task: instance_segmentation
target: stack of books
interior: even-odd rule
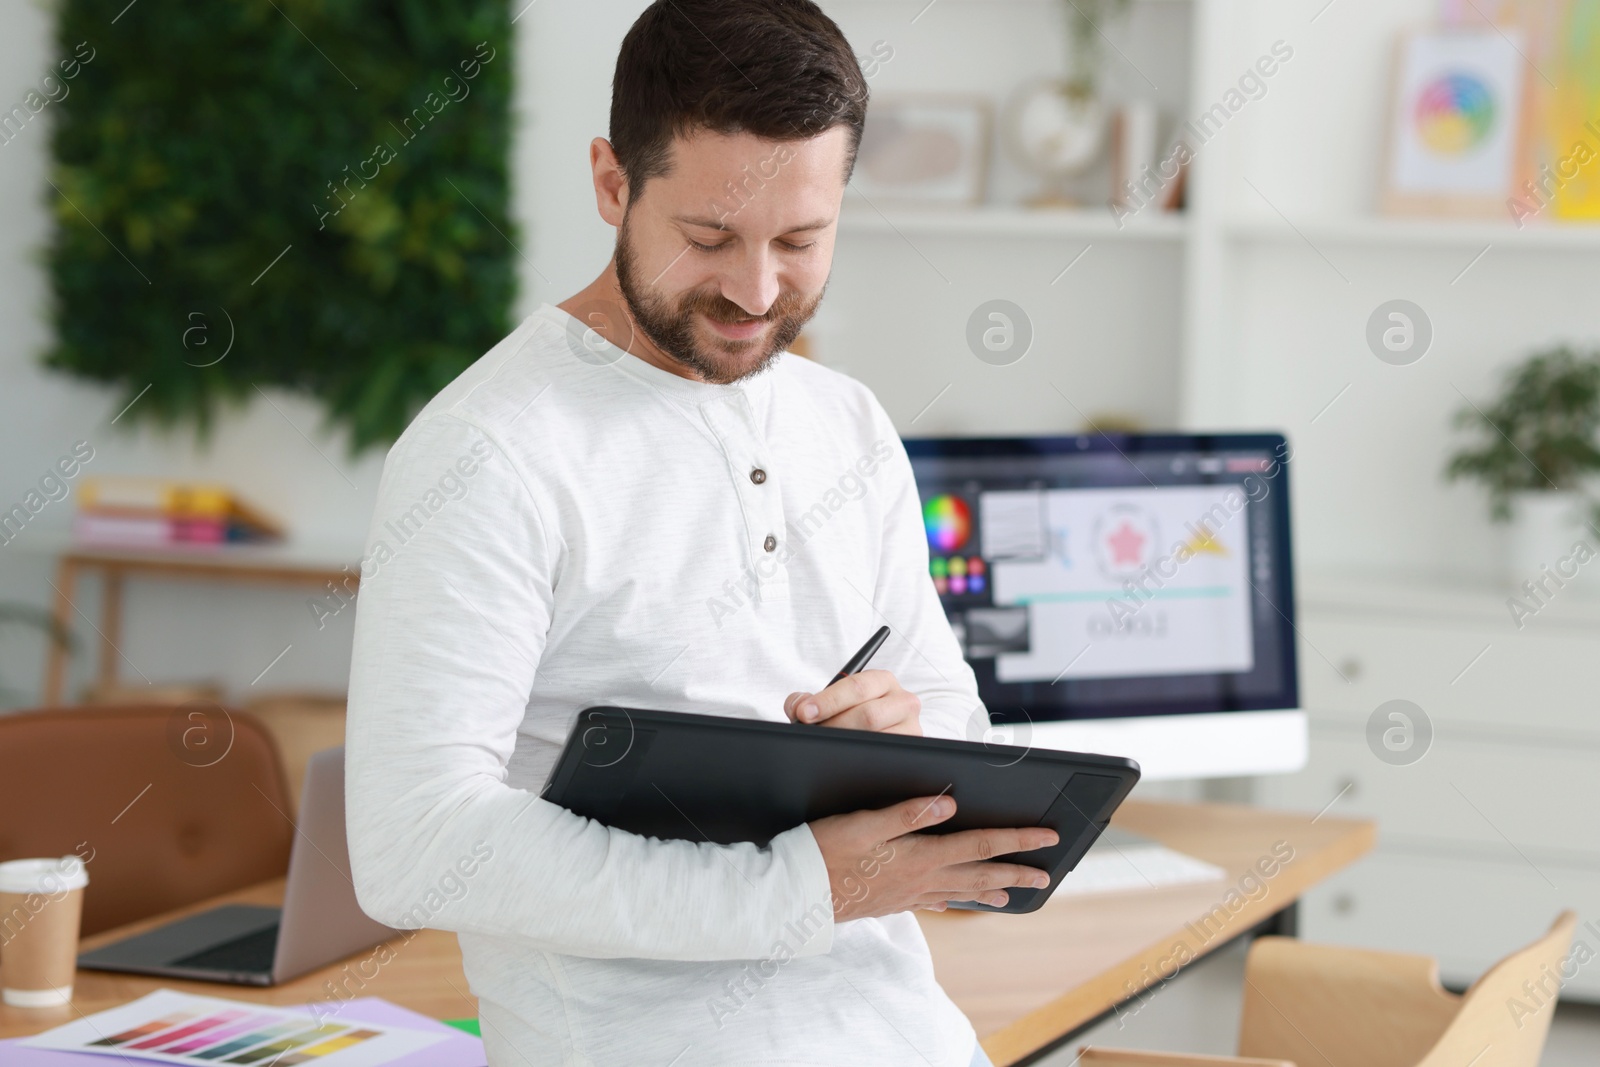
[[[123,477],[86,478],[79,488],[79,505],[73,524],[73,538],[80,544],[109,547],[150,548],[207,548],[234,544],[279,542],[285,537],[279,523],[246,504],[224,486],[206,483],[187,483],[154,478]]]

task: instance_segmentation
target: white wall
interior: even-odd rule
[[[607,132],[611,81],[616,53],[629,26],[646,3],[597,0],[569,3],[558,0],[511,0],[523,13],[518,17],[519,75],[518,97],[523,123],[515,152],[519,214],[531,233],[528,252],[539,271],[524,289],[523,314],[542,302],[557,302],[586,285],[604,268],[613,248],[614,232],[597,214],[588,161],[589,143]]]
[[[1204,181],[1215,210],[1195,227],[1200,256],[1185,256],[1182,242],[1109,240],[1079,235],[952,237],[913,212],[884,208],[896,228],[845,226],[818,334],[820,357],[872,385],[904,433],[1022,433],[1075,431],[1085,415],[1120,411],[1151,423],[1286,429],[1294,439],[1299,558],[1304,568],[1486,582],[1497,567],[1497,536],[1474,489],[1444,486],[1437,477],[1450,444],[1446,418],[1465,394],[1482,398],[1499,366],[1547,340],[1600,340],[1595,251],[1541,251],[1497,246],[1457,282],[1477,248],[1237,239],[1232,217],[1277,217],[1244,182],[1247,177],[1295,221],[1366,214],[1372,209],[1394,30],[1428,18],[1432,0],[1379,5],[1318,0],[1141,0],[1106,64],[1109,95],[1157,99],[1171,114],[1191,114],[1189,82],[1221,87],[1280,36],[1294,44],[1296,58],[1206,152]],[[355,558],[371,508],[382,456],[347,457],[342,439],[321,435],[316,404],[277,393],[223,422],[212,447],[106,425],[121,405],[108,390],[39,370],[47,287],[36,256],[47,231],[46,112],[0,153],[0,505],[16,500],[78,438],[96,446],[92,471],[224,479],[285,520],[300,541]],[[590,138],[605,134],[615,50],[644,0],[533,0],[518,15],[514,209],[523,227],[519,316],[582,287],[605,265],[614,235],[595,214],[586,157]],[[286,644],[295,646],[259,685],[342,688],[348,664],[348,614],[318,633],[300,594],[135,584],[129,591],[127,656],[153,681],[216,677],[238,693]],[[1020,82],[1059,70],[1066,45],[1057,2],[1032,0],[832,0],[825,4],[863,55],[881,40],[895,52],[873,80],[874,95],[949,90],[1003,100]],[[28,0],[0,0],[0,102],[16,102],[51,62],[49,13]],[[1378,364],[1361,340],[1367,313],[1391,296],[1421,302],[1438,327],[1433,353],[1408,369]],[[1021,363],[1001,368],[978,363],[964,347],[966,315],[993,296],[1023,304],[1036,324],[1034,348]],[[63,501],[0,554],[0,596],[49,603],[48,569],[70,509]],[[0,681],[33,690],[41,641],[0,630]],[[1037,186],[996,147],[990,199],[1011,202]],[[1187,313],[1210,322],[1186,357],[1184,300],[1218,302]],[[1193,70],[1187,37],[1198,28],[1216,48],[1201,72]],[[93,93],[98,72],[91,63],[72,90]],[[1095,246],[1059,284],[1051,281],[1089,243]],[[79,600],[93,618],[97,599],[92,587]]]

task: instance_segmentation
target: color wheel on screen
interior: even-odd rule
[[[923,516],[930,547],[937,552],[953,552],[964,546],[971,536],[971,512],[966,502],[959,497],[947,494],[931,497],[924,505]]]
[[[1418,94],[1414,117],[1419,139],[1433,151],[1441,155],[1456,156],[1469,152],[1480,145],[1490,136],[1496,121],[1495,101],[1489,86],[1476,75],[1454,71],[1428,83]]]

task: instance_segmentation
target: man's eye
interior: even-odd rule
[[[726,246],[729,242],[720,242],[716,244],[705,244],[689,239],[689,244],[696,249],[705,252],[714,252]]]
[[[790,242],[780,241],[778,243],[788,250],[797,252],[804,251],[813,247],[814,242],[810,242],[803,244],[797,244]]]

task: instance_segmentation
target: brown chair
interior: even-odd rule
[[[84,898],[82,932],[85,936],[286,873],[293,830],[282,765],[271,736],[253,716],[203,701],[181,706],[65,707],[0,715],[0,860],[78,854],[86,861],[90,882]]]
[[[1281,937],[1263,937],[1252,946],[1247,958],[1238,1058],[1177,1055],[1084,1047],[1079,1067],[1467,1067],[1537,1067],[1549,1029],[1565,959],[1573,939],[1578,916],[1566,910],[1539,940],[1499,961],[1459,996],[1439,985],[1437,963],[1429,957],[1304,943]]]

